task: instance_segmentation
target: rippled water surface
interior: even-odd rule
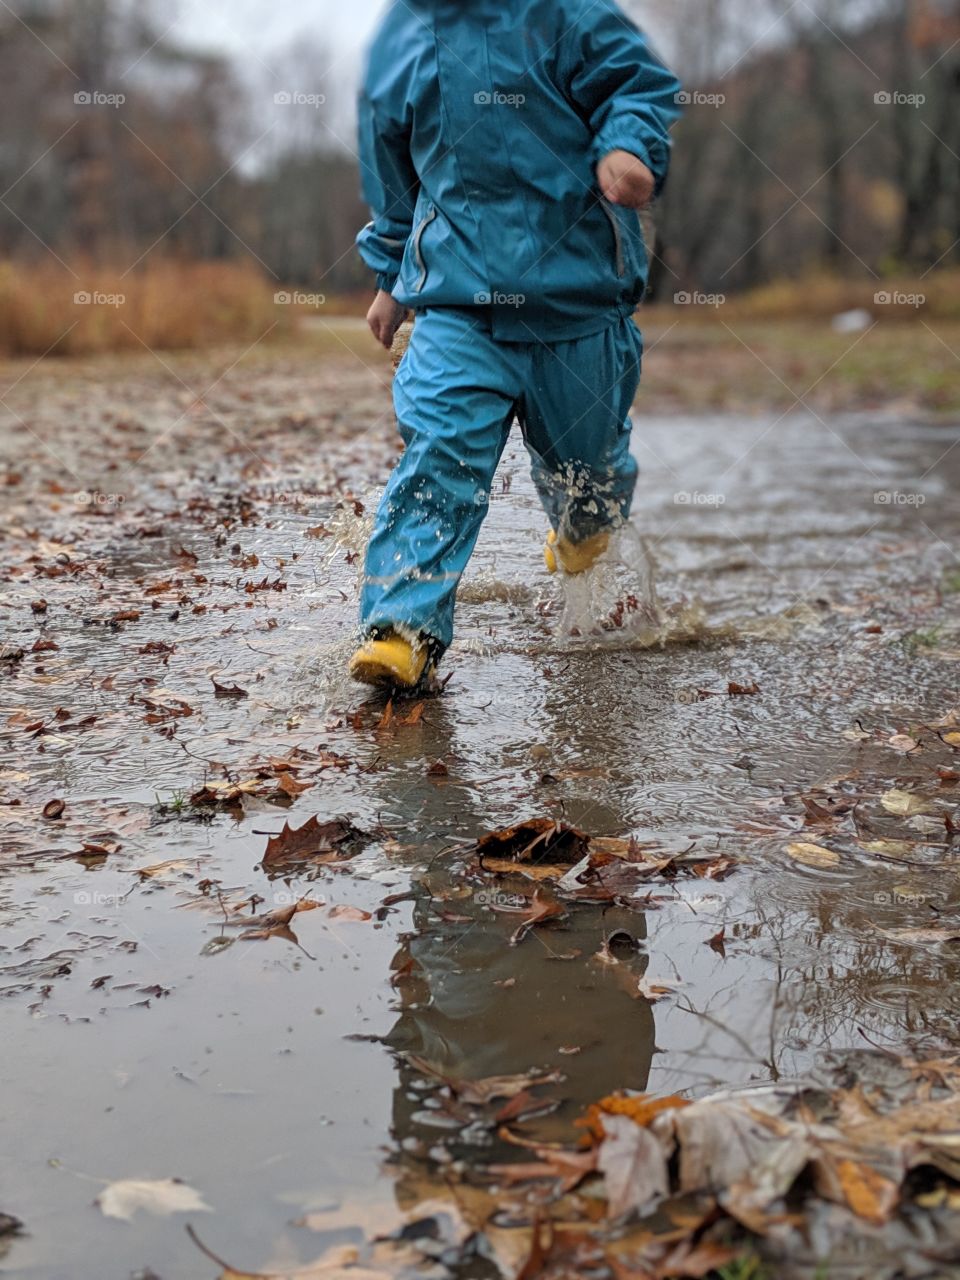
[[[10,476],[5,548],[0,986],[4,1075],[1,1207],[26,1225],[3,1260],[9,1275],[98,1280],[152,1269],[167,1280],[216,1274],[174,1218],[105,1219],[91,1204],[109,1180],[182,1177],[211,1207],[188,1218],[213,1249],[252,1270],[311,1257],[426,1197],[446,1163],[484,1159],[491,1136],[459,1130],[437,1108],[411,1055],[455,1079],[536,1070],[559,1073],[554,1109],[529,1131],[565,1137],[584,1104],[617,1088],[672,1092],[817,1074],[827,1052],[859,1047],[938,1048],[955,1032],[960,1003],[956,951],[890,936],[895,930],[957,921],[958,750],[945,739],[958,705],[958,427],[882,417],[650,418],[638,409],[635,450],[641,467],[634,528],[592,578],[565,593],[542,569],[543,523],[519,444],[509,448],[463,597],[442,690],[383,725],[383,704],[343,677],[353,639],[359,551],[392,456],[387,367],[276,355],[204,392],[219,370],[183,369],[190,394],[135,366],[58,370],[30,383],[2,431]],[[484,831],[546,814],[598,836],[635,837],[662,852],[730,856],[738,865],[723,879],[662,875],[627,902],[571,904],[565,918],[510,944],[531,882],[477,871],[471,845]],[[268,836],[313,818],[349,817],[364,834],[340,861],[264,870]],[[309,897],[322,905],[294,917],[292,935],[250,938],[230,909],[253,895],[261,914]],[[595,954],[621,929],[640,942],[627,981]],[[301,790],[292,798],[265,784],[296,747]],[[240,801],[213,806],[196,799],[204,784],[250,782]],[[926,797],[926,812],[895,814],[881,799],[893,788]],[[641,973],[674,989],[656,1004],[635,997]],[[796,857],[801,843],[839,856]],[[42,817],[44,804],[60,799],[63,817]]]

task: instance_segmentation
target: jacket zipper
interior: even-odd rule
[[[422,254],[421,245],[422,237],[427,227],[437,216],[436,208],[432,205],[429,210],[417,228],[414,238],[414,252],[415,260],[420,271],[419,277],[415,286],[415,292],[421,292],[427,280],[427,267]]]
[[[624,277],[626,269],[625,265],[624,250],[621,226],[615,212],[605,200],[601,200],[601,206],[609,221],[613,232],[616,252],[616,268],[618,277]]]

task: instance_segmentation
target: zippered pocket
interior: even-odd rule
[[[601,199],[601,206],[611,225],[614,237],[616,269],[618,277],[624,277],[626,270],[623,237],[623,230],[615,211],[606,200]]]
[[[423,235],[427,227],[438,215],[435,206],[431,205],[415,232],[413,243],[414,258],[420,273],[415,286],[415,292],[419,293],[425,285],[427,277],[427,266],[423,257],[421,243]]]

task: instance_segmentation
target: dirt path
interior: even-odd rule
[[[1,1208],[26,1224],[4,1260],[11,1275],[196,1277],[217,1272],[181,1230],[188,1220],[212,1248],[253,1271],[288,1266],[387,1223],[504,1154],[489,1120],[470,1122],[438,1098],[431,1070],[460,1081],[536,1070],[549,1078],[524,1123],[527,1137],[565,1141],[586,1104],[619,1088],[697,1095],[716,1085],[813,1077],[854,1050],[942,1051],[960,1014],[956,953],[929,931],[957,925],[956,830],[959,800],[958,426],[881,415],[639,416],[637,526],[659,566],[657,624],[643,610],[644,559],[632,541],[584,597],[563,599],[541,569],[542,522],[519,449],[511,446],[468,582],[444,691],[389,715],[341,676],[353,638],[358,553],[393,451],[388,364],[371,359],[358,331],[345,330],[322,345],[201,358],[97,363],[9,369],[1,441],[6,478],[3,547],[3,832],[0,847],[0,1035],[7,1049]],[[620,842],[589,886],[561,880],[569,866],[521,875],[480,867],[472,845],[485,831],[543,815]],[[211,1210],[117,1222],[90,1206],[109,1182],[177,1178],[196,1189]],[[317,818],[298,851],[269,839]],[[604,943],[626,933],[618,964],[603,962]]]

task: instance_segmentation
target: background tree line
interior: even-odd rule
[[[356,229],[365,221],[348,107],[354,89],[318,43],[303,42],[256,71],[177,45],[148,0],[19,0],[0,9],[0,259],[108,262],[125,268],[158,254],[212,261],[254,258],[276,280],[333,293],[369,284],[351,246]],[[730,293],[783,276],[800,277],[813,271],[858,274],[955,264],[960,256],[960,0],[641,0],[630,7],[651,19],[694,100],[677,132],[676,167],[658,215],[659,239],[655,286],[662,295],[680,287]]]

